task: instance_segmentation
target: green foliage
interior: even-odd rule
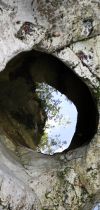
[[[48,118],[51,119],[55,117],[59,112],[60,107],[57,105],[60,104],[60,100],[55,100],[53,94],[52,96],[52,92],[54,92],[54,88],[50,86],[45,83],[37,83],[37,86],[36,91],[38,96],[41,100],[43,105]],[[56,93],[58,92],[55,88]]]
[[[55,130],[57,126],[58,129],[60,125],[61,126],[66,127],[67,124],[70,123],[70,119],[68,122],[68,118],[62,114],[63,105],[64,99],[66,103],[67,98],[59,92],[59,91],[45,83],[37,83],[36,86],[36,93],[38,97],[41,102],[41,106],[42,106],[45,112],[47,117],[44,129],[44,133],[41,139],[41,141],[39,145],[38,144],[38,149],[41,151],[47,151],[47,154],[53,154],[55,149],[57,148],[62,149],[62,145],[67,143],[66,142],[66,141],[62,139],[61,138],[59,133],[52,135],[52,131],[54,127]],[[59,99],[60,97],[60,101]]]

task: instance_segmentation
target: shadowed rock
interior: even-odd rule
[[[78,111],[78,118],[77,122],[76,131],[71,143],[68,149],[73,149],[80,146],[88,143],[93,137],[96,132],[97,128],[98,120],[98,113],[96,105],[93,97],[89,89],[81,79],[69,68],[65,64],[55,57],[51,55],[34,51],[29,52],[21,53],[8,63],[5,70],[0,75],[1,85],[1,89],[0,93],[1,97],[1,108],[5,113],[5,117],[10,115],[12,123],[14,127],[17,131],[14,132],[16,137],[16,133],[19,133],[16,138],[12,135],[13,140],[17,142],[24,143],[30,147],[30,146],[34,140],[36,146],[40,140],[42,132],[41,127],[42,124],[42,130],[45,123],[46,117],[45,113],[44,121],[43,123],[39,113],[43,110],[43,106],[41,110],[41,103],[37,97],[35,91],[35,82],[45,82],[50,85],[54,87],[62,93],[66,95],[75,105]],[[22,130],[19,132],[18,127],[15,126],[19,123]],[[19,142],[18,135],[22,138]],[[3,124],[4,128],[5,126],[4,122]],[[34,148],[32,145],[31,147]],[[41,121],[41,123],[38,122]]]

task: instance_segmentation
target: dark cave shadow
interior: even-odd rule
[[[27,82],[32,84],[35,82],[46,82],[47,84],[52,86],[62,93],[68,97],[68,99],[72,101],[76,107],[78,111],[78,116],[76,128],[76,131],[74,135],[70,145],[65,151],[76,148],[89,143],[97,131],[98,122],[99,116],[95,98],[94,97],[88,87],[76,73],[75,73],[60,60],[52,55],[33,50],[29,52],[25,52],[21,53],[11,60],[7,65],[5,69],[9,72],[9,76],[10,80],[15,80],[19,77],[25,78]]]

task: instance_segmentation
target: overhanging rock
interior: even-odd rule
[[[99,24],[100,20],[100,5],[99,1],[93,1],[89,2],[85,0],[79,2],[74,0],[68,1],[51,1],[39,0],[34,1],[28,0],[23,2],[21,1],[2,0],[0,3],[0,70],[3,70],[8,62],[21,52],[25,51],[29,51],[33,48],[37,50],[53,54],[53,53],[63,61],[84,80],[89,87],[94,96],[99,109],[99,94],[100,62],[100,53],[99,49],[100,43],[100,28]],[[3,132],[2,127],[0,131],[0,202],[0,209],[23,210],[48,210],[91,210],[96,203],[100,202],[100,162],[99,158],[100,148],[100,128],[98,125],[98,132],[89,144],[71,151],[65,154],[58,154],[54,156],[46,156],[36,152],[23,146],[17,146],[9,139],[7,134]]]

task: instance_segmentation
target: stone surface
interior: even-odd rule
[[[9,74],[8,73],[10,72],[6,71],[2,71],[0,77],[0,117],[1,115],[0,122],[0,127],[2,127],[4,131],[9,137],[9,138],[14,139],[14,142],[28,146],[34,149],[40,141],[42,135],[46,117],[46,114],[41,104],[35,91],[35,85],[34,83],[27,74],[23,78],[23,71],[21,77],[20,76],[17,78],[13,79],[14,77],[13,73]],[[34,138],[34,142],[33,144],[33,140]]]
[[[56,1],[36,0],[35,1],[27,0],[23,1],[19,0],[14,1],[10,0],[2,0],[0,3],[0,71],[4,70],[6,63],[21,52],[30,50],[33,48],[41,51],[45,51],[49,53],[53,53],[62,60],[70,67],[89,85],[97,100],[98,100],[99,96],[100,59],[100,8],[100,0],[94,1],[81,0],[83,1],[73,0]],[[100,129],[98,126],[98,131],[90,144],[79,149],[70,151],[66,154],[56,155],[51,157],[40,154],[22,146],[16,147],[10,140],[7,135],[0,129],[0,208],[7,210],[17,210],[21,209],[26,210],[83,210],[91,210],[94,205],[100,201],[100,153]]]
[[[69,49],[69,47],[65,48],[59,52],[57,53],[56,51],[55,55],[61,59],[64,63],[72,68],[80,77],[84,79],[85,82],[87,82],[87,84],[94,87],[94,88],[98,88],[99,87],[100,71],[100,58],[99,60],[100,54],[100,36],[98,36],[94,38],[90,38],[89,40],[86,40],[74,43],[72,45],[71,44]]]
[[[7,148],[6,149],[5,141],[6,137],[4,136],[0,136],[0,204],[2,205],[3,209],[20,209],[20,208],[24,210],[35,209],[39,209],[41,205],[38,198],[37,197],[35,192],[29,187],[27,183],[29,178],[18,158],[12,151]]]

